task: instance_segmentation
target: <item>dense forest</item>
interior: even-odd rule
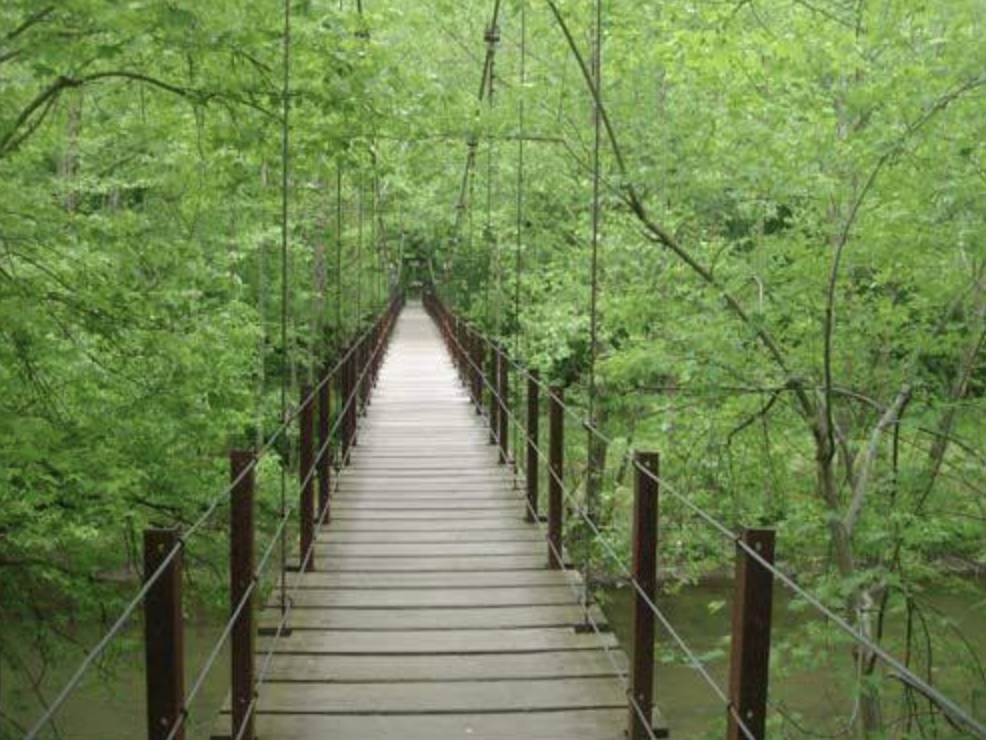
[[[225,481],[229,446],[265,439],[297,392],[379,313],[393,291],[433,291],[555,386],[607,437],[588,435],[574,419],[567,435],[570,480],[623,554],[629,550],[630,448],[662,451],[662,475],[687,497],[729,524],[776,527],[779,560],[823,601],[979,717],[986,717],[986,647],[928,596],[945,591],[973,612],[986,602],[979,577],[986,564],[985,414],[986,260],[984,117],[986,8],[980,0],[670,0],[624,3],[581,0],[429,0],[425,2],[298,0],[286,11],[279,1],[7,0],[0,5],[0,687],[0,737],[18,737],[52,696],[47,674],[84,656],[92,629],[112,621],[140,578],[139,536],[145,525],[193,522]],[[794,599],[785,607],[804,618],[776,651],[777,674],[833,659],[848,675],[839,711],[805,728],[795,706],[772,720],[779,737],[953,737],[963,732],[865,650],[851,649]],[[662,511],[661,567],[669,594],[730,572],[732,545],[670,497]],[[191,585],[206,612],[220,605],[222,527],[190,559]],[[285,450],[262,469],[263,516],[276,515],[276,478],[294,463]],[[620,580],[603,553],[593,555],[599,585]],[[126,657],[130,644],[100,665],[105,680]],[[571,542],[585,534],[572,518]]]

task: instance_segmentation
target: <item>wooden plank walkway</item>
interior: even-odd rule
[[[623,737],[628,714],[625,693],[614,668],[626,662],[612,635],[575,631],[582,617],[572,586],[578,587],[577,576],[547,569],[547,546],[538,527],[525,522],[522,493],[506,466],[498,464],[488,432],[458,380],[438,332],[420,305],[408,304],[400,318],[349,467],[341,475],[330,523],[317,535],[316,572],[301,575],[289,634],[278,641],[269,676],[259,695],[257,730],[261,740],[328,738],[335,740],[616,740]],[[258,639],[258,656],[266,653],[270,637]],[[277,614],[268,610],[263,623],[274,624]]]

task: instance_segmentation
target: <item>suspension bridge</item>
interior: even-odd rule
[[[564,465],[564,419],[573,415],[590,434],[606,435],[565,404],[564,389],[547,385],[430,293],[421,303],[395,296],[374,324],[352,343],[314,386],[302,386],[299,402],[260,448],[230,452],[230,481],[195,522],[183,529],[154,529],[144,532],[144,584],[27,734],[28,740],[52,736],[59,712],[110,646],[143,612],[146,685],[146,734],[148,740],[185,740],[193,704],[228,652],[229,694],[210,722],[213,738],[280,740],[346,739],[641,740],[672,736],[654,704],[657,634],[684,657],[721,703],[726,739],[760,740],[768,735],[772,589],[779,583],[928,700],[965,736],[986,737],[978,720],[775,566],[773,531],[761,529],[733,531],[660,476],[658,455],[633,451],[632,560],[625,563],[575,494]],[[662,496],[674,496],[736,551],[728,685],[722,686],[657,604],[658,513]],[[230,548],[229,618],[195,676],[186,681],[183,554],[227,506]],[[567,551],[565,518],[574,518],[632,589],[632,638],[621,646],[591,594],[587,566]],[[299,477],[293,503],[283,502],[277,528],[265,542],[255,542],[255,493],[257,464],[292,434],[297,443]],[[291,523],[297,524],[297,544],[287,542]],[[262,583],[276,582],[261,604]]]

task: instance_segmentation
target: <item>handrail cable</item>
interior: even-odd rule
[[[706,667],[675,628],[670,620],[639,584],[629,568],[616,552],[615,548],[605,537],[584,507],[579,505],[558,474],[552,469],[548,458],[538,443],[530,437],[514,413],[506,408],[507,417],[521,432],[526,441],[545,464],[548,474],[560,487],[564,500],[590,527],[596,540],[602,544],[605,551],[620,569],[625,577],[686,656],[690,664],[701,676],[734,719],[747,740],[756,740],[755,736],[747,726],[726,694],[711,675]],[[490,383],[488,378],[466,353],[465,358],[478,373],[496,401],[503,405],[501,396]],[[590,621],[589,604],[581,601],[581,593],[575,591],[576,601],[580,602],[586,619]],[[565,571],[564,560],[549,539],[549,546],[555,554]],[[525,496],[524,501],[532,513],[536,514]],[[463,348],[456,337],[450,334],[458,347]],[[634,709],[644,718],[638,705]],[[535,521],[542,532],[538,516]],[[650,720],[644,722],[645,726],[650,727]],[[629,698],[636,704],[635,698],[628,694]]]
[[[280,542],[287,525],[301,502],[297,501],[286,510],[268,544],[246,590],[237,604],[218,639],[184,699],[178,720],[166,736],[166,740],[173,740],[186,722],[191,704],[204,685],[205,681],[234,627],[270,562],[276,545]],[[314,479],[321,461],[330,448],[332,438],[338,430],[345,415],[354,402],[358,402],[359,390],[373,365],[371,360],[375,359],[384,343],[382,338],[375,348],[368,363],[364,367],[353,388],[324,441],[318,450],[305,476],[301,480],[297,490],[302,491]],[[301,573],[305,570],[316,543],[313,539],[301,564]],[[316,523],[316,528],[321,527],[330,507],[324,507]],[[284,614],[290,613],[293,603],[288,596],[287,601],[289,606]]]
[[[591,259],[590,274],[590,307],[588,389],[588,418],[591,423],[595,423],[597,410],[597,385],[596,368],[599,351],[599,261],[600,229],[602,216],[600,193],[601,145],[601,115],[603,35],[602,30],[602,0],[595,0],[593,38],[594,47],[593,70],[593,83],[596,92],[592,97],[593,142],[592,161]],[[587,429],[586,448],[587,473],[585,502],[588,516],[594,516],[595,500],[602,482],[595,464],[596,441]],[[588,536],[584,541],[583,565],[584,569],[583,598],[587,606],[591,598],[592,549]]]
[[[967,711],[915,673],[881,646],[865,635],[825,605],[816,597],[750,546],[735,532],[665,479],[655,474],[639,463],[635,457],[635,450],[629,447],[621,459],[630,459],[632,466],[657,483],[674,498],[682,503],[726,539],[731,541],[740,549],[779,580],[786,588],[800,597],[859,644],[881,659],[898,673],[898,678],[924,694],[949,716],[982,738],[986,738],[986,727],[980,723]],[[603,433],[585,419],[579,416],[516,361],[508,356],[507,360],[528,379],[536,383],[542,389],[571,416],[576,417],[585,428],[609,444],[613,444],[614,440]],[[605,547],[609,545],[594,524],[589,524]],[[483,383],[490,387],[493,395],[497,395],[486,376],[479,370]],[[481,333],[476,332],[488,345],[492,341]],[[632,586],[640,593],[639,586],[631,577]],[[508,417],[517,424],[516,417],[508,413]],[[475,365],[465,352],[469,364]],[[581,508],[575,505],[575,510],[581,514]],[[534,444],[539,455],[544,459],[543,455]],[[461,351],[461,344],[453,337]]]
[[[146,575],[143,584],[136,594],[126,605],[117,619],[99,641],[90,650],[58,694],[48,705],[45,712],[26,735],[24,740],[35,740],[40,732],[58,713],[61,707],[74,692],[85,675],[129,621],[133,614],[187,543],[207,522],[223,503],[228,502],[231,492],[255,469],[262,458],[273,446],[300,412],[311,403],[324,385],[331,380],[360,344],[365,341],[377,324],[364,331],[335,365],[297,406],[289,411],[287,416],[258,450],[250,461],[240,472],[218,495],[214,497],[201,515],[179,535],[177,542],[163,558],[160,564],[150,575]]]
[[[280,414],[285,419],[288,409],[287,392],[290,374],[294,375],[294,361],[292,349],[288,344],[290,258],[289,243],[290,168],[291,60],[291,0],[283,0],[282,69],[281,159],[280,241],[281,245],[281,308],[280,319],[281,351],[285,362],[281,372],[280,395]],[[287,465],[282,464],[280,468],[280,489],[279,511],[283,516],[286,509],[287,469],[290,465],[290,455],[287,455]],[[286,552],[286,541],[281,541],[282,559]]]
[[[265,655],[265,660],[260,673],[254,684],[254,695],[244,713],[244,720],[234,738],[240,740],[248,724],[248,720],[255,712],[259,694],[259,688],[263,685],[273,659],[274,650],[282,634],[287,621],[293,609],[294,603],[293,597],[298,589],[301,581],[300,576],[287,597],[287,609],[283,612],[270,645]],[[339,424],[353,403],[358,402],[359,388],[373,364],[373,361],[386,346],[387,340],[385,335],[374,349],[371,360],[363,369],[346,403],[340,411],[337,421],[317,454],[318,460],[327,449],[331,439]],[[299,574],[303,574],[306,570],[317,544],[317,538],[313,538],[299,566]],[[329,508],[324,506],[315,524],[316,531],[324,525]],[[299,487],[303,489],[311,479],[317,465],[317,460],[312,465],[307,476]],[[337,493],[339,487],[339,477],[336,475],[334,489]]]
[[[523,258],[524,224],[525,203],[524,198],[525,174],[525,91],[527,76],[527,0],[520,0],[519,15],[520,34],[519,45],[519,75],[517,94],[518,104],[517,166],[516,179],[515,226],[516,238],[515,247],[513,320],[516,327],[514,346],[514,353],[520,355],[523,338],[523,328],[520,321],[521,289],[524,262]],[[514,465],[515,480],[519,465]],[[513,447],[517,448],[517,439],[515,434]]]
[[[652,718],[647,718],[630,688],[626,668],[619,665],[611,647],[604,638],[602,631],[597,622],[590,612],[590,606],[581,601],[581,592],[566,575],[565,580],[567,586],[571,592],[575,603],[582,608],[585,623],[591,627],[629,701],[635,712],[642,721],[650,740],[656,740],[656,735],[652,726]],[[559,551],[548,535],[542,522],[527,497],[522,497],[528,511],[532,516],[533,521],[539,532],[544,538],[556,559],[562,566],[563,573],[578,572],[565,566],[565,559],[563,553]]]

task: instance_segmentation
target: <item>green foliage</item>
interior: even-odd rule
[[[432,287],[555,385],[582,414],[595,392],[594,417],[610,437],[594,512],[618,555],[629,555],[630,448],[662,451],[662,475],[678,491],[734,528],[759,523],[777,528],[779,558],[832,606],[878,636],[862,605],[884,614],[887,646],[925,666],[934,651],[898,627],[918,613],[955,662],[974,666],[953,632],[921,601],[923,584],[983,568],[983,377],[984,293],[982,6],[974,0],[858,2],[604,3],[603,99],[616,142],[603,130],[598,346],[590,344],[592,99],[556,20],[543,3],[504,3],[492,99],[477,100],[487,3],[442,1],[366,3],[366,12],[320,0],[292,4],[288,265],[281,264],[282,3],[74,0],[50,4],[10,0],[0,8],[0,594],[0,622],[23,624],[54,613],[38,631],[48,655],[72,624],[105,620],[133,590],[142,528],[192,521],[223,484],[227,448],[254,442],[276,428],[282,383],[291,394],[377,311],[390,287]],[[675,586],[730,572],[731,546],[672,495],[663,496],[661,564]],[[201,548],[200,595],[218,605],[223,575],[203,564],[223,558],[221,520]],[[566,455],[574,497],[584,496],[589,454],[583,429],[570,418]],[[807,619],[802,640],[783,649],[793,665],[832,652],[832,635]],[[264,467],[261,504],[267,526],[275,516],[283,445]],[[590,36],[591,3],[556,2],[578,45]],[[528,24],[525,81],[520,83],[520,9]],[[591,551],[601,576],[618,572],[607,551]],[[569,516],[574,550],[587,529]]]

